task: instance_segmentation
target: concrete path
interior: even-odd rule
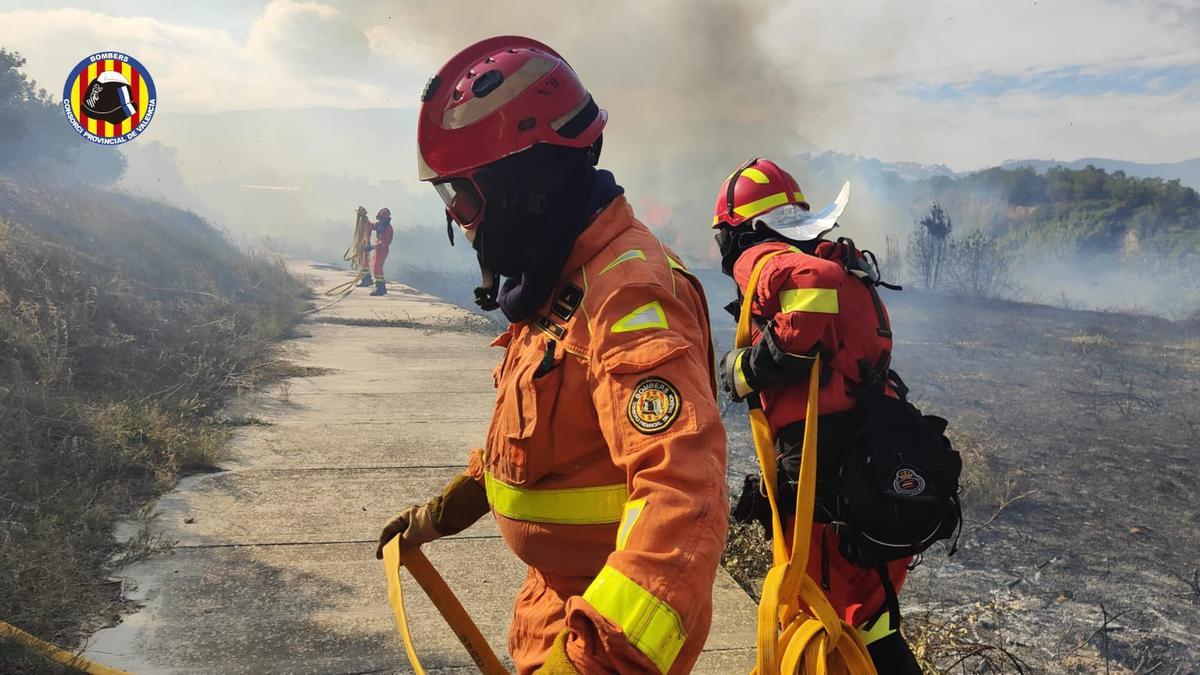
[[[130,597],[144,607],[117,626],[96,633],[86,654],[99,662],[139,673],[377,673],[410,672],[387,601],[382,565],[374,559],[375,536],[385,520],[406,505],[424,501],[462,469],[468,449],[482,444],[494,395],[491,372],[501,353],[487,346],[491,336],[478,316],[394,283],[385,298],[371,297],[362,289],[300,327],[292,359],[314,372],[233,404],[233,414],[253,423],[240,428],[223,471],[189,477],[158,502],[154,529],[177,544],[173,552],[134,564],[123,571]],[[504,545],[490,517],[463,533],[427,546],[425,552],[458,594],[494,648],[507,659],[506,639],[513,598],[525,570]],[[716,618],[699,672],[748,672],[753,664],[755,606],[723,571],[716,587]],[[406,586],[414,639],[426,669],[439,672],[474,671],[470,660],[411,578]],[[345,271],[296,262],[293,269],[319,291],[347,280]]]

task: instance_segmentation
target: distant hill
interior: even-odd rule
[[[1173,163],[1164,163],[1146,164],[1121,160],[1098,158],[1084,158],[1068,162],[1033,159],[1007,161],[1000,168],[1010,169],[1025,167],[1031,168],[1042,174],[1049,168],[1058,166],[1070,169],[1083,169],[1090,165],[1111,173],[1122,170],[1128,176],[1144,178],[1161,178],[1167,180],[1177,179],[1185,186],[1200,190],[1200,158]]]

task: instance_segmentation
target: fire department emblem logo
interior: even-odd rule
[[[664,379],[657,377],[643,379],[635,388],[629,401],[628,416],[631,423],[642,434],[654,434],[666,430],[677,419],[680,409],[681,397],[676,387]]]
[[[127,142],[139,136],[151,122],[156,108],[156,89],[152,78],[144,66],[134,58],[119,52],[100,52],[83,59],[74,69],[66,81],[63,92],[63,111],[72,128],[83,138],[100,145],[115,145]]]
[[[914,470],[907,467],[902,467],[896,472],[893,484],[893,490],[898,494],[904,496],[913,496],[918,495],[924,492],[926,485],[926,480]]]

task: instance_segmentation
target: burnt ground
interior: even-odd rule
[[[911,399],[925,411],[949,418],[954,445],[964,454],[965,525],[958,555],[947,559],[942,544],[929,551],[902,591],[906,634],[934,672],[1131,673],[1166,675],[1200,672],[1200,493],[1200,367],[1200,323],[1173,323],[1158,318],[1060,309],[1044,306],[949,299],[909,291],[884,293],[896,334],[894,365],[912,389]],[[730,441],[730,486],[735,499],[745,473],[757,470],[743,405],[722,402]],[[719,273],[700,271],[709,299],[718,355],[732,343],[734,320],[720,307],[733,298],[730,280]],[[454,287],[470,288],[474,278],[454,279]]]
[[[885,294],[897,336],[894,365],[912,389],[911,398],[921,409],[950,419],[956,446],[964,453],[965,525],[958,555],[948,559],[940,543],[928,552],[902,592],[907,633],[932,668],[957,672],[1020,672],[1074,672],[1193,673],[1200,667],[1200,479],[1195,468],[1200,444],[1200,326],[1127,315],[1070,311],[1041,306],[954,300],[907,292]],[[731,443],[731,489],[754,463],[743,407],[725,407]],[[722,345],[731,343],[733,322],[727,313],[714,311],[712,319]],[[708,286],[712,306],[727,301],[726,286]]]

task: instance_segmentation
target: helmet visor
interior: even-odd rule
[[[836,227],[836,221],[826,222],[818,219],[814,219],[810,211],[797,204],[785,204],[755,218],[760,223],[775,232],[789,239],[797,241],[810,241],[820,237]]]
[[[448,212],[455,221],[463,228],[471,228],[478,224],[482,214],[484,205],[484,199],[481,192],[472,180],[468,178],[453,178],[446,181],[435,183],[434,187],[444,202]]]

